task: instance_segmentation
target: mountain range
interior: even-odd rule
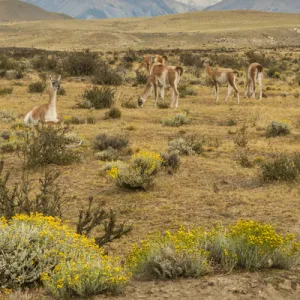
[[[216,4],[206,8],[203,10],[253,10],[275,12],[296,13],[300,13],[300,0],[224,0]]]
[[[22,0],[24,1],[39,6],[46,10],[53,12],[58,12],[67,14],[75,18],[82,19],[120,18],[132,17],[155,16],[169,14],[183,13],[196,10],[195,7],[173,0],[84,0],[86,1],[78,0]]]
[[[47,20],[66,19],[70,19],[71,17],[62,14],[49,12],[41,8],[31,4],[26,3],[16,0],[0,0],[0,21],[20,21],[43,20]]]

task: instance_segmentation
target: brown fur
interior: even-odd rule
[[[151,88],[154,87],[155,101],[156,106],[158,95],[158,83],[162,84],[161,93],[161,97],[164,103],[164,89],[167,85],[171,86],[173,93],[172,107],[175,102],[175,106],[178,107],[178,99],[179,93],[177,88],[177,84],[178,84],[180,80],[180,76],[182,75],[183,71],[182,67],[169,66],[165,66],[160,63],[154,63],[151,68],[151,73],[148,79],[143,95],[140,97],[138,102],[139,106],[142,106],[149,96],[151,92]]]
[[[250,97],[252,95],[254,99],[255,97],[256,87],[256,83],[257,79],[259,80],[260,92],[260,100],[262,97],[262,79],[263,69],[264,69],[262,65],[258,63],[252,63],[248,68],[246,76],[247,78],[246,86],[245,95],[246,96]]]
[[[162,56],[157,54],[147,54],[149,55],[145,55],[144,58],[143,62],[142,62],[137,70],[138,71],[143,68],[146,68],[149,74],[150,74],[151,67],[153,63],[160,63],[164,65],[166,63],[167,59],[167,57],[166,56]]]
[[[212,69],[210,66],[209,61],[206,60],[203,65],[206,67],[206,71],[209,77],[210,77],[214,84],[216,97],[216,103],[218,103],[218,99],[219,87],[221,84],[225,84],[228,83],[228,93],[226,98],[225,101],[227,101],[231,93],[231,90],[234,89],[234,90],[237,94],[237,99],[239,104],[239,92],[236,86],[235,81],[238,72],[228,68],[220,68]]]

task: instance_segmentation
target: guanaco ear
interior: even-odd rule
[[[51,82],[52,80],[52,75],[49,76],[50,80]]]
[[[61,75],[59,75],[59,78],[58,76],[57,81],[60,81],[61,79]]]
[[[155,56],[151,56],[150,60],[150,64],[153,64],[155,61],[156,57]]]

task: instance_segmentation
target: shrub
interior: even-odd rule
[[[127,99],[123,101],[122,100],[121,107],[122,107],[130,109],[137,109],[138,107],[137,102],[132,100],[133,99]]]
[[[87,50],[84,52],[72,52],[68,54],[64,61],[63,66],[65,72],[67,72],[70,76],[74,76],[93,75],[97,67],[98,63],[98,54]]]
[[[73,141],[67,135],[70,131],[69,127],[60,126],[58,127],[49,126],[51,127],[41,126],[36,128],[36,131],[31,134],[26,136],[26,141],[24,146],[22,150],[24,157],[24,163],[27,168],[38,168],[47,165],[51,164],[62,165],[67,165],[76,162],[80,161],[80,154],[69,149],[70,145]]]
[[[0,91],[0,96],[7,95],[8,95],[12,94],[13,90],[13,88],[11,87],[9,88],[1,88]]]
[[[57,180],[60,176],[60,172],[55,172],[45,171],[43,178],[39,178],[39,191],[32,195],[32,191],[33,187],[25,174],[23,174],[21,182],[15,184],[11,187],[8,186],[8,182],[10,177],[10,173],[2,174],[3,164],[4,164],[2,160],[2,166],[0,172],[0,215],[5,217],[7,219],[11,219],[16,214],[25,213],[29,215],[31,213],[42,213],[47,216],[57,216],[61,217],[62,213],[62,209],[63,199],[62,200],[63,193],[57,184]]]
[[[172,117],[168,119],[163,120],[162,123],[164,126],[177,127],[181,126],[185,124],[189,124],[191,121],[186,114],[179,113],[181,114],[177,114]]]
[[[204,152],[204,148],[203,147],[205,143],[205,139],[204,138],[200,139],[198,139],[196,135],[191,135],[189,136],[176,138],[169,141],[168,146],[169,144],[169,151],[172,152],[177,152],[182,155],[189,155],[200,154]]]
[[[81,209],[79,214],[76,228],[76,232],[81,235],[88,236],[97,227],[97,236],[95,239],[96,244],[101,247],[108,243],[112,242],[113,240],[118,239],[127,234],[132,230],[132,225],[128,226],[125,223],[117,224],[116,219],[116,214],[111,208],[109,212],[102,208],[103,203],[97,206],[93,206],[93,197],[89,197],[89,204],[87,208]],[[99,232],[99,227],[102,227],[104,232],[101,236]]]
[[[35,56],[31,62],[35,70],[44,71],[55,70],[57,67],[57,62],[58,58],[56,57],[45,55],[37,55],[39,56]]]
[[[185,98],[187,96],[196,96],[197,94],[197,92],[191,87],[185,84],[184,85],[180,85],[178,88],[179,93],[181,98]]]
[[[65,116],[63,117],[64,123],[64,124],[68,125],[71,124],[75,125],[84,124],[86,123],[86,120],[84,119],[73,116]]]
[[[270,123],[266,129],[266,134],[265,132],[266,137],[270,137],[283,136],[287,135],[291,133],[291,129],[289,125],[287,123],[283,122],[276,122],[274,121]]]
[[[114,100],[116,90],[113,88],[107,87],[103,87],[99,88],[95,86],[93,88],[88,90],[88,89],[85,90],[83,96],[83,100],[77,104],[80,108],[87,108],[101,109],[110,108],[115,102],[115,98]]]
[[[109,136],[106,134],[101,134],[97,136],[93,144],[93,148],[96,150],[101,151],[106,150],[109,148],[116,149],[114,150],[119,150],[123,149],[128,146],[129,141],[127,136],[123,135],[124,136],[119,135]]]
[[[180,277],[201,277],[209,271],[208,254],[202,247],[201,241],[204,241],[205,237],[203,231],[199,229],[198,230],[188,231],[183,228],[181,228],[177,233],[173,234],[168,231],[163,235],[152,236],[146,241],[141,242],[140,246],[134,245],[127,259],[127,264],[132,271],[135,277],[139,278],[156,279],[174,279]]]
[[[148,74],[142,72],[136,71],[136,84],[141,85],[143,85],[147,83],[148,81]]]
[[[172,152],[168,153],[162,153],[161,156],[163,160],[162,165],[162,167],[166,168],[169,172],[177,171],[179,169],[181,162],[180,156],[179,156],[178,152]]]
[[[122,84],[123,80],[122,76],[119,74],[117,70],[113,70],[106,62],[100,61],[94,73],[94,77],[93,75],[92,81],[94,84],[107,85],[111,85],[118,86]]]
[[[65,96],[66,94],[66,89],[62,86],[61,86],[57,93],[57,95],[61,96]]]
[[[16,118],[15,117],[13,113],[9,111],[3,110],[1,111],[0,112],[0,122],[7,123],[9,123],[15,121]]]
[[[28,89],[29,93],[42,93],[45,89],[46,87],[45,83],[39,81],[34,83],[29,84],[29,85]]]
[[[106,171],[108,176],[115,181],[116,185],[123,188],[138,189],[142,189],[147,190],[153,183],[154,177],[160,169],[163,161],[161,157],[158,153],[152,152],[142,151],[132,157],[129,165],[120,167],[112,166],[112,168]]]
[[[123,58],[123,61],[127,62],[131,62],[131,63],[137,60],[138,57],[135,51],[131,49],[128,49],[125,54]]]
[[[168,103],[164,102],[158,102],[157,104],[157,108],[162,109],[168,109],[170,107]]]
[[[296,243],[293,235],[280,236],[271,225],[264,224],[252,221],[243,221],[238,221],[238,222],[230,228],[228,234],[224,237],[218,240],[218,242],[221,246],[221,251],[219,251],[219,259],[224,269],[230,271],[233,269],[245,269],[251,271],[255,271],[261,269],[276,267],[283,268],[291,268],[297,265],[300,261],[299,250],[299,244]]]
[[[271,160],[260,164],[261,172],[262,177],[264,181],[292,181],[296,179],[299,174],[300,169],[300,165],[298,165],[298,161],[297,156],[292,157],[292,156],[282,154],[278,155],[277,155]]]
[[[108,161],[112,161],[117,160],[120,154],[119,154],[118,150],[114,149],[110,147],[108,147],[108,149],[98,152],[95,153],[95,157],[97,160]]]
[[[68,298],[73,296],[86,297],[94,294],[106,292],[119,292],[124,285],[129,281],[130,273],[119,266],[118,260],[109,257],[91,240],[86,237],[77,234],[67,226],[62,224],[60,220],[52,217],[45,217],[39,214],[29,216],[18,215],[9,223],[2,219],[0,227],[1,235],[0,243],[2,251],[0,256],[1,264],[4,268],[0,270],[1,287],[12,288],[27,285],[41,280],[46,289],[58,298]]]
[[[229,119],[226,123],[226,126],[236,126],[237,125],[237,121],[233,119]]]
[[[114,107],[109,110],[109,111],[105,113],[105,117],[108,118],[116,119],[120,119],[122,114],[120,109],[119,109],[115,107]]]
[[[243,150],[245,151],[240,151],[237,155],[236,159],[237,161],[242,167],[247,168],[251,168],[255,165],[254,164],[249,157],[248,149]]]
[[[237,146],[242,147],[246,147],[249,141],[249,135],[248,133],[246,124],[244,124],[237,132],[236,136],[235,137],[234,142]]]
[[[254,63],[258,63],[265,67],[266,68],[268,67],[271,61],[269,60],[271,59],[266,58],[266,56],[265,54],[260,52],[255,52],[254,50],[250,50],[245,53],[245,54],[248,59],[248,63],[250,64]]]
[[[87,119],[87,124],[96,124],[96,122],[97,122],[95,117],[91,116],[88,116]]]
[[[191,53],[184,53],[180,54],[180,62],[184,64],[186,66],[191,66],[202,67],[202,63],[201,58],[197,55],[195,55]]]

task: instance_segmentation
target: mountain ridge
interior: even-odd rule
[[[263,0],[265,1],[257,0],[222,0],[222,1],[214,5],[208,7],[204,9],[205,11],[220,10],[252,10],[270,12],[296,13],[300,13],[300,0]]]
[[[0,21],[24,21],[47,20],[70,19],[72,18],[64,14],[49,12],[41,8],[34,5],[17,0],[0,0]]]
[[[151,0],[147,1],[135,0],[87,0],[83,2],[82,0],[21,0],[23,1],[40,7],[48,11],[64,13],[78,19],[119,18],[135,17],[154,16],[187,12],[197,10],[195,8],[175,0]]]

